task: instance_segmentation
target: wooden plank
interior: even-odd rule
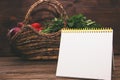
[[[16,57],[1,57],[0,60],[0,79],[11,80],[57,80],[55,79],[60,80],[84,80],[86,79],[82,79],[66,78],[56,77],[55,74],[56,72],[57,60],[47,61],[25,61],[20,59]],[[120,78],[120,54],[119,56],[115,56],[115,71],[114,69],[112,77],[113,79],[111,80],[119,80]]]

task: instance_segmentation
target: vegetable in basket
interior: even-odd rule
[[[17,27],[22,28],[24,24],[23,22],[19,22],[17,25]]]
[[[83,14],[80,14],[72,16],[66,20],[67,26],[65,27],[72,28],[97,28],[101,27],[101,25],[96,23],[97,22],[90,20],[92,19],[87,19]],[[64,27],[64,20],[63,19],[55,18],[49,22],[44,23],[45,29],[43,29],[41,23],[36,23],[36,22],[31,24],[31,25],[36,31],[44,33],[49,33],[56,32],[60,30]],[[16,33],[20,31],[20,29],[23,25],[23,23],[18,23],[17,27],[14,28],[9,31],[8,35],[11,36],[15,35]]]
[[[88,19],[82,14],[78,14],[80,15],[75,15],[71,17],[67,20],[67,27],[70,28],[96,28],[101,27],[101,25],[96,23],[97,22],[90,20],[92,19]]]
[[[42,25],[39,23],[32,23],[31,25],[35,30],[40,31],[42,30]]]
[[[16,33],[20,32],[22,27],[23,27],[24,23],[20,22],[17,24],[17,27],[15,27],[9,30],[8,34],[6,35],[10,38],[13,37]],[[32,23],[31,26],[37,31],[41,31],[42,29],[42,25],[39,23]]]
[[[41,31],[44,33],[49,33],[56,32],[62,28],[63,28],[64,24],[64,23],[63,19],[55,18],[50,22],[46,23],[43,24],[47,27],[43,30]]]
[[[14,36],[14,35],[21,31],[21,29],[24,24],[21,22],[19,22],[16,27],[13,28],[9,30],[8,34],[6,35],[10,38]]]
[[[16,33],[20,32],[21,29],[18,27],[14,27],[16,28],[12,28],[8,33],[8,37],[10,37],[10,38],[14,36]]]
[[[70,16],[72,17],[68,18],[66,22],[67,22],[67,26],[65,27],[72,28],[97,28],[101,27],[101,25],[96,23],[97,22],[90,20],[92,19],[88,19],[82,14],[77,14],[79,15]],[[45,33],[49,33],[56,32],[62,28],[63,28],[64,24],[64,20],[56,18],[53,20],[52,19],[52,23],[48,23],[44,24],[48,27],[46,28],[41,32]]]

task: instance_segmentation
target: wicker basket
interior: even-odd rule
[[[56,0],[39,0],[33,4],[28,11],[25,17],[25,20],[23,21],[25,25],[22,27],[21,31],[14,36],[10,39],[10,43],[12,51],[19,56],[24,59],[29,60],[41,60],[41,59],[45,60],[48,59],[46,60],[53,59],[57,59],[58,57],[59,48],[60,40],[61,31],[59,30],[58,32],[46,34],[44,33],[39,33],[32,28],[32,27],[28,25],[31,19],[31,14],[34,9],[39,6],[41,5],[38,5],[43,3],[53,7],[59,15],[59,17],[64,19],[65,21],[67,17],[65,10],[64,10],[62,5]]]

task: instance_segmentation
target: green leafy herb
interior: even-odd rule
[[[96,22],[89,19],[87,21],[87,19],[84,15],[80,14],[79,15],[75,15],[71,17],[67,20],[67,27],[70,28],[97,28],[102,26],[96,23]]]
[[[52,22],[45,23],[45,26],[47,26],[46,29],[42,30],[43,33],[50,33],[59,31],[62,27],[63,29],[64,23],[62,19],[54,18],[52,21]]]
[[[67,20],[67,27],[70,28],[97,28],[101,27],[101,25],[96,23],[97,22],[90,20],[92,19],[88,19],[82,14],[78,14],[80,15],[75,15],[71,17],[68,19]],[[64,23],[64,21],[62,19],[54,18],[51,22],[45,23],[45,26],[48,26],[43,30],[41,31],[44,33],[50,33],[59,31],[62,27],[63,29]]]

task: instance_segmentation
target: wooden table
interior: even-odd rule
[[[18,59],[20,58],[14,57],[0,57],[0,80],[84,80],[84,79],[64,78],[56,77],[56,71],[57,61],[54,60],[50,61],[25,61]],[[111,80],[120,80],[120,55],[116,55],[115,58],[115,71],[114,69],[112,77],[113,79]]]

